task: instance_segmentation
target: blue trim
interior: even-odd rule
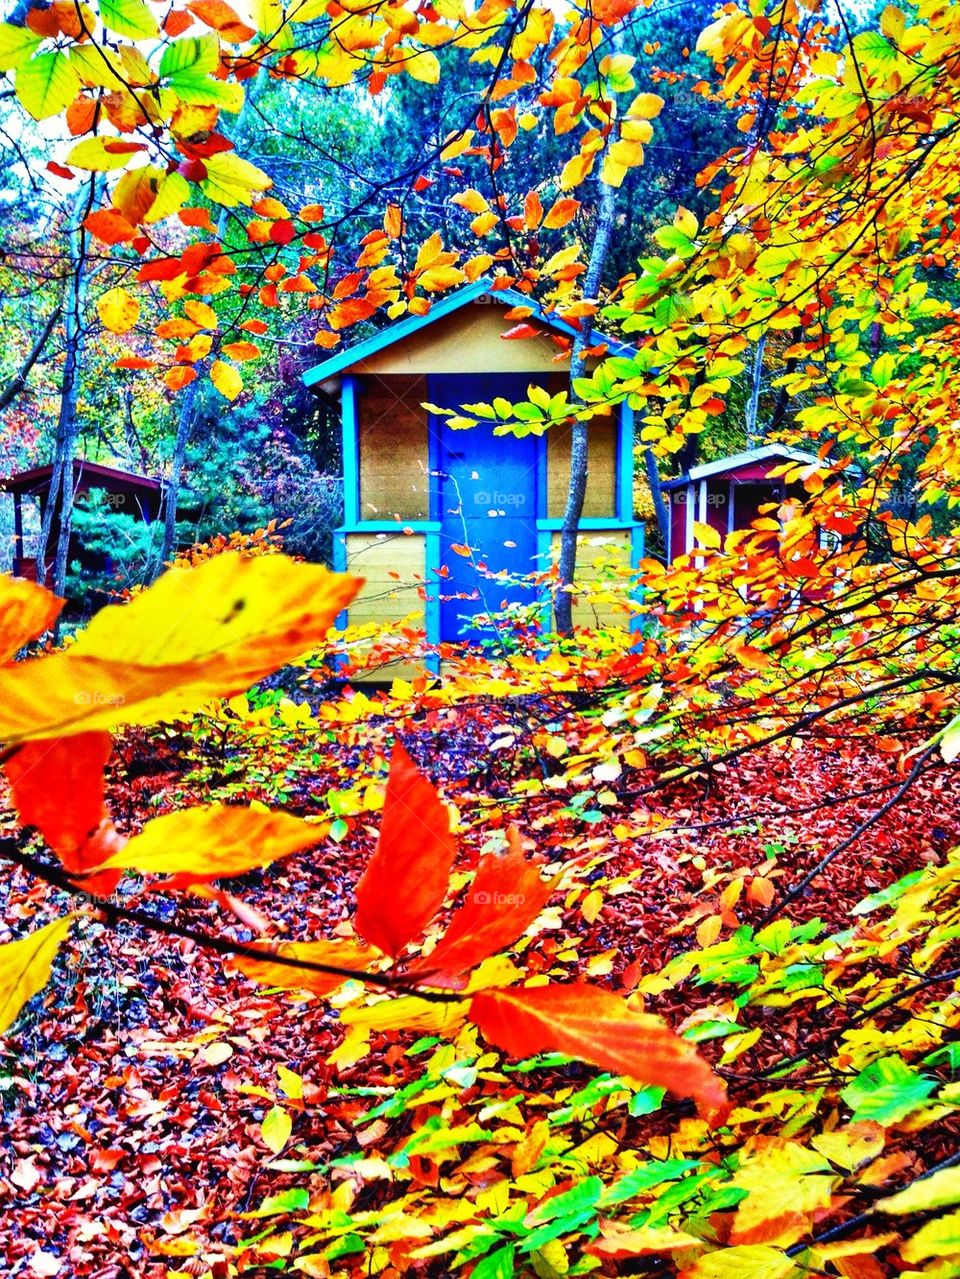
[[[549,571],[552,563],[552,530],[545,525],[552,522],[544,520],[536,520],[537,534],[537,569],[540,573]],[[545,631],[550,631],[552,627],[552,617],[553,599],[549,588],[544,588],[542,611],[542,625]]]
[[[535,480],[535,500],[536,504],[535,518],[547,518],[549,498],[548,485],[548,462],[550,433],[548,431],[537,437],[537,464]]]
[[[360,480],[359,433],[356,379],[348,376],[343,379],[341,393],[341,425],[344,486],[344,526],[357,524],[360,517]]]
[[[597,518],[581,518],[578,527],[579,532],[590,531],[614,531],[626,529],[632,529],[643,526],[641,521],[633,520],[622,520],[615,518]],[[553,532],[561,530],[563,525],[562,519],[537,519],[536,524],[537,530]]]
[[[436,575],[440,567],[441,555],[441,538],[439,525],[427,532],[425,539],[425,637],[428,645],[438,645],[440,641],[441,621],[440,578]],[[428,655],[426,659],[426,667],[433,675],[440,675],[440,660],[438,651]]]
[[[353,523],[345,523],[338,528],[337,533],[391,533],[399,535],[403,534],[409,529],[416,533],[424,533],[438,531],[440,527],[439,522],[411,520],[399,522],[395,520],[386,521],[380,520],[359,520]]]
[[[442,522],[441,478],[439,474],[442,451],[441,435],[444,421],[431,412],[427,412],[427,451],[428,487],[428,510],[431,521],[439,532]],[[438,403],[435,375],[426,375],[428,402]],[[438,552],[437,568],[440,561]],[[436,636],[439,640],[439,629]]]
[[[620,406],[618,425],[616,462],[617,468],[617,485],[616,508],[618,518],[625,521],[632,521],[634,515],[633,502],[634,480],[634,412],[624,400]]]
[[[645,525],[639,522],[632,530],[630,546],[630,567],[635,572],[639,572],[639,565],[644,555],[645,543]],[[639,611],[631,616],[629,628],[631,632],[636,632],[642,629],[644,617]],[[632,599],[639,604],[643,602],[644,592],[643,588],[638,582],[631,593]]]
[[[312,386],[355,366],[362,361],[429,326],[433,323],[486,296],[493,302],[509,307],[523,306],[530,309],[532,318],[547,328],[571,337],[577,337],[579,330],[553,314],[545,312],[532,298],[511,288],[494,289],[491,277],[482,277],[476,281],[445,295],[432,304],[427,315],[409,316],[385,327],[378,333],[353,345],[306,371],[303,376],[304,385]],[[635,348],[591,329],[589,336],[592,345],[606,344],[609,354],[631,357],[636,354]]]
[[[346,538],[342,530],[335,530],[333,536],[332,558],[334,571],[342,573],[347,572],[347,559]],[[345,631],[349,625],[348,610],[343,608],[337,615],[334,623],[336,630]],[[347,663],[345,655],[335,655],[330,662],[334,674]]]

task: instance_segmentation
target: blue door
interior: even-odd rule
[[[537,437],[494,436],[492,427],[482,423],[471,429],[455,431],[440,420],[434,424],[439,437],[437,490],[441,528],[440,628],[442,641],[492,639],[496,631],[472,621],[477,615],[497,613],[511,603],[535,603],[538,595],[530,583],[515,580],[537,571],[536,497],[539,444]],[[430,401],[449,408],[469,403],[491,403],[497,395],[516,403],[526,399],[531,376],[523,374],[431,375],[428,388]]]

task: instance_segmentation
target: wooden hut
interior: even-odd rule
[[[150,523],[159,516],[162,501],[164,481],[77,458],[73,464],[73,482],[75,501],[82,501],[92,490],[107,493],[112,508]],[[50,495],[53,467],[48,464],[14,474],[0,481],[0,490],[13,494],[15,545],[13,563],[13,575],[41,581],[45,575],[39,572],[36,558],[24,555],[23,502],[33,500],[39,502],[39,513],[42,520]],[[77,535],[71,534],[69,558],[95,571],[103,570],[102,556],[93,557],[85,551]],[[53,553],[59,534],[59,526],[55,517],[49,534],[47,573],[51,566]]]
[[[723,537],[734,530],[748,528],[758,516],[760,506],[774,502],[783,502],[787,496],[796,496],[802,500],[805,495],[801,484],[786,484],[783,478],[771,474],[791,462],[814,467],[822,465],[817,455],[779,444],[769,444],[696,466],[677,478],[664,482],[661,487],[668,504],[669,514],[667,555],[670,562],[684,555],[693,555],[696,549],[694,523],[709,525]]]
[[[435,301],[427,315],[407,317],[308,370],[305,383],[341,397],[345,519],[335,535],[335,566],[364,575],[367,584],[348,614],[351,623],[388,620],[419,610],[428,643],[474,637],[473,618],[514,602],[531,602],[530,590],[511,579],[547,569],[557,550],[568,481],[571,429],[554,427],[541,436],[496,436],[487,424],[457,431],[424,404],[453,408],[503,397],[513,403],[527,400],[531,384],[554,393],[568,386],[568,362],[560,357],[576,330],[535,307],[526,296],[483,279]],[[589,430],[589,483],[581,530],[583,542],[606,541],[634,566],[642,555],[642,525],[633,518],[633,416],[624,404],[614,412],[592,420]],[[533,308],[526,321],[537,335],[514,340],[505,336],[513,324],[504,314],[512,307]],[[593,333],[590,340],[612,353],[632,355],[632,349]]]

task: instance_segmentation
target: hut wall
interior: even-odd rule
[[[426,576],[426,540],[423,534],[390,534],[370,532],[358,532],[345,534],[346,570],[365,578],[364,586],[349,607],[348,620],[350,627],[373,623],[394,622],[410,617],[409,626],[422,631],[425,625],[425,606],[421,596]],[[370,680],[414,677],[418,668],[412,664],[399,662],[371,673]]]
[[[421,403],[428,398],[426,377],[396,374],[388,378],[368,377],[361,379],[358,391],[360,516],[364,520],[388,520],[396,516],[406,520],[426,520],[429,514],[428,438],[427,415]]]
[[[617,425],[611,415],[595,418],[589,423],[588,442],[588,482],[583,511],[584,518],[614,518],[616,514],[617,472]],[[569,476],[571,441],[571,428],[567,426],[556,426],[547,431],[547,518],[558,519],[563,517],[566,504]]]
[[[386,347],[356,364],[355,371],[362,374],[406,373],[411,375],[430,373],[470,373],[487,371],[556,373],[557,369],[554,359],[560,349],[549,335],[519,340],[504,339],[503,335],[512,325],[504,317],[504,308],[497,303],[484,301],[473,304],[439,319],[406,339]]]
[[[606,568],[612,564],[629,570],[631,559],[631,531],[621,529],[602,532],[583,531],[578,538],[576,582],[583,589],[575,598],[573,610],[573,625],[594,628],[624,627],[631,615],[625,611],[628,595],[629,578],[612,575]],[[556,533],[551,540],[552,562],[557,563],[560,547],[560,534]]]

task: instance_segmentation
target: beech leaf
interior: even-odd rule
[[[539,915],[551,895],[559,877],[546,881],[541,878],[538,866],[525,858],[517,831],[512,828],[508,833],[509,846],[505,853],[491,852],[483,857],[463,903],[454,913],[448,926],[434,950],[411,965],[409,972],[426,974],[424,984],[459,989],[466,984],[465,974],[484,959],[510,946]]]
[[[443,903],[457,846],[450,828],[450,816],[432,784],[420,774],[404,747],[397,742],[391,758],[381,827],[376,849],[356,889],[357,907],[355,922],[358,933],[393,957],[421,932]]]
[[[691,1044],[678,1037],[660,1017],[633,1011],[622,998],[601,988],[580,982],[479,992],[470,1002],[470,1016],[488,1041],[520,1059],[546,1051],[560,1051],[644,1085],[664,1087],[678,1096],[693,1098],[704,1115],[720,1123],[728,1111],[725,1086]]]
[[[178,875],[182,883],[204,881],[240,875],[312,846],[319,842],[321,833],[317,826],[281,812],[266,812],[250,808],[214,803],[210,805],[163,814],[147,822],[142,831],[128,840],[123,848],[104,863],[104,869],[126,869],[154,875]]]
[[[45,986],[50,978],[51,966],[60,945],[69,930],[74,917],[72,913],[58,919],[20,939],[0,945],[0,1033],[5,1032],[13,1023],[25,1003]]]
[[[358,590],[360,579],[275,555],[249,559],[230,551],[192,569],[172,569],[130,603],[103,608],[70,649],[0,670],[0,736],[13,743],[110,728],[123,724],[149,724],[193,710],[214,696],[228,697],[322,644],[336,617]]]

